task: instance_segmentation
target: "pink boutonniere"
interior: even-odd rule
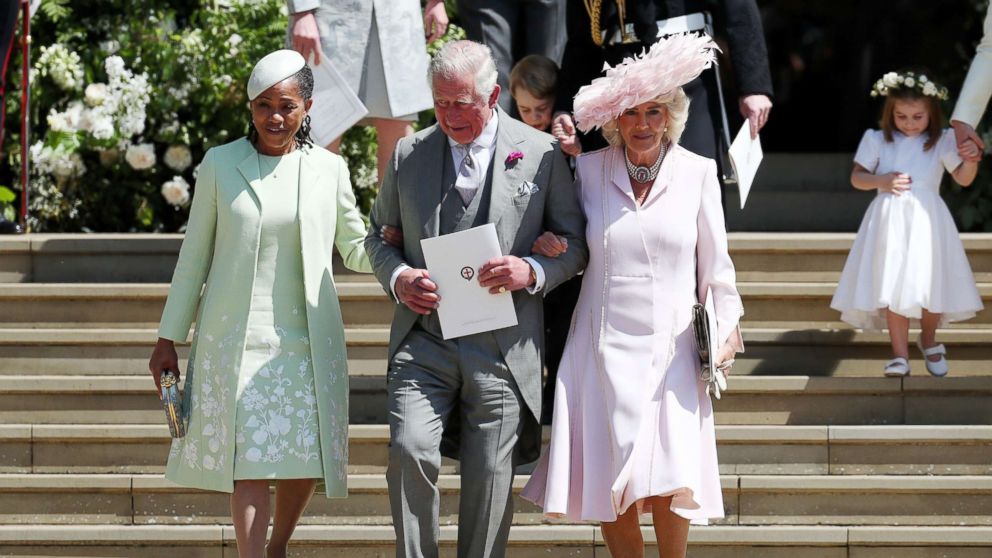
[[[516,165],[516,162],[524,157],[523,153],[518,151],[514,151],[509,154],[505,160],[505,167],[510,168]]]

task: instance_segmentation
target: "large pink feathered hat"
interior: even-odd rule
[[[584,132],[603,125],[621,115],[624,110],[671,92],[694,79],[715,62],[717,46],[709,36],[685,33],[658,40],[647,52],[635,57],[625,59],[615,67],[604,66],[605,74],[579,90],[573,102],[575,120],[578,128]]]

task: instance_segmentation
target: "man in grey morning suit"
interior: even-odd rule
[[[495,108],[499,93],[495,66],[488,47],[468,40],[446,44],[431,63],[430,76],[438,124],[399,141],[374,207],[366,246],[378,279],[398,302],[392,323],[387,380],[390,439],[390,455],[387,476],[399,557],[438,557],[439,501],[437,482],[442,454],[461,460],[462,486],[458,526],[458,557],[504,557],[511,518],[513,465],[536,459],[540,450],[541,356],[543,337],[542,295],[581,270],[587,261],[583,219],[566,162],[552,137],[528,127]],[[512,296],[519,326],[444,341],[434,309],[442,293],[427,275],[420,240],[461,230],[494,222],[504,256],[485,263],[477,277],[496,296]],[[526,257],[534,240],[546,229],[568,238],[567,251],[557,258]],[[403,228],[403,250],[383,243],[378,234],[383,224]]]

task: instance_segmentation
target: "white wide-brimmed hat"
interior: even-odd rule
[[[247,86],[248,99],[253,100],[270,87],[294,75],[306,65],[304,57],[294,50],[282,49],[268,54],[258,61],[249,78]]]

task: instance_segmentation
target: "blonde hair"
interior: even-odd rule
[[[681,87],[677,87],[673,92],[657,97],[645,102],[655,102],[664,105],[668,114],[667,130],[664,134],[664,138],[674,144],[678,143],[684,130],[688,115],[690,100]],[[611,146],[623,146],[624,142],[619,130],[618,117],[611,120],[602,126],[602,135]]]
[[[537,99],[547,99],[555,97],[558,74],[558,68],[554,61],[542,55],[532,54],[520,60],[513,68],[509,77],[510,92],[512,96],[519,87],[526,90]]]

